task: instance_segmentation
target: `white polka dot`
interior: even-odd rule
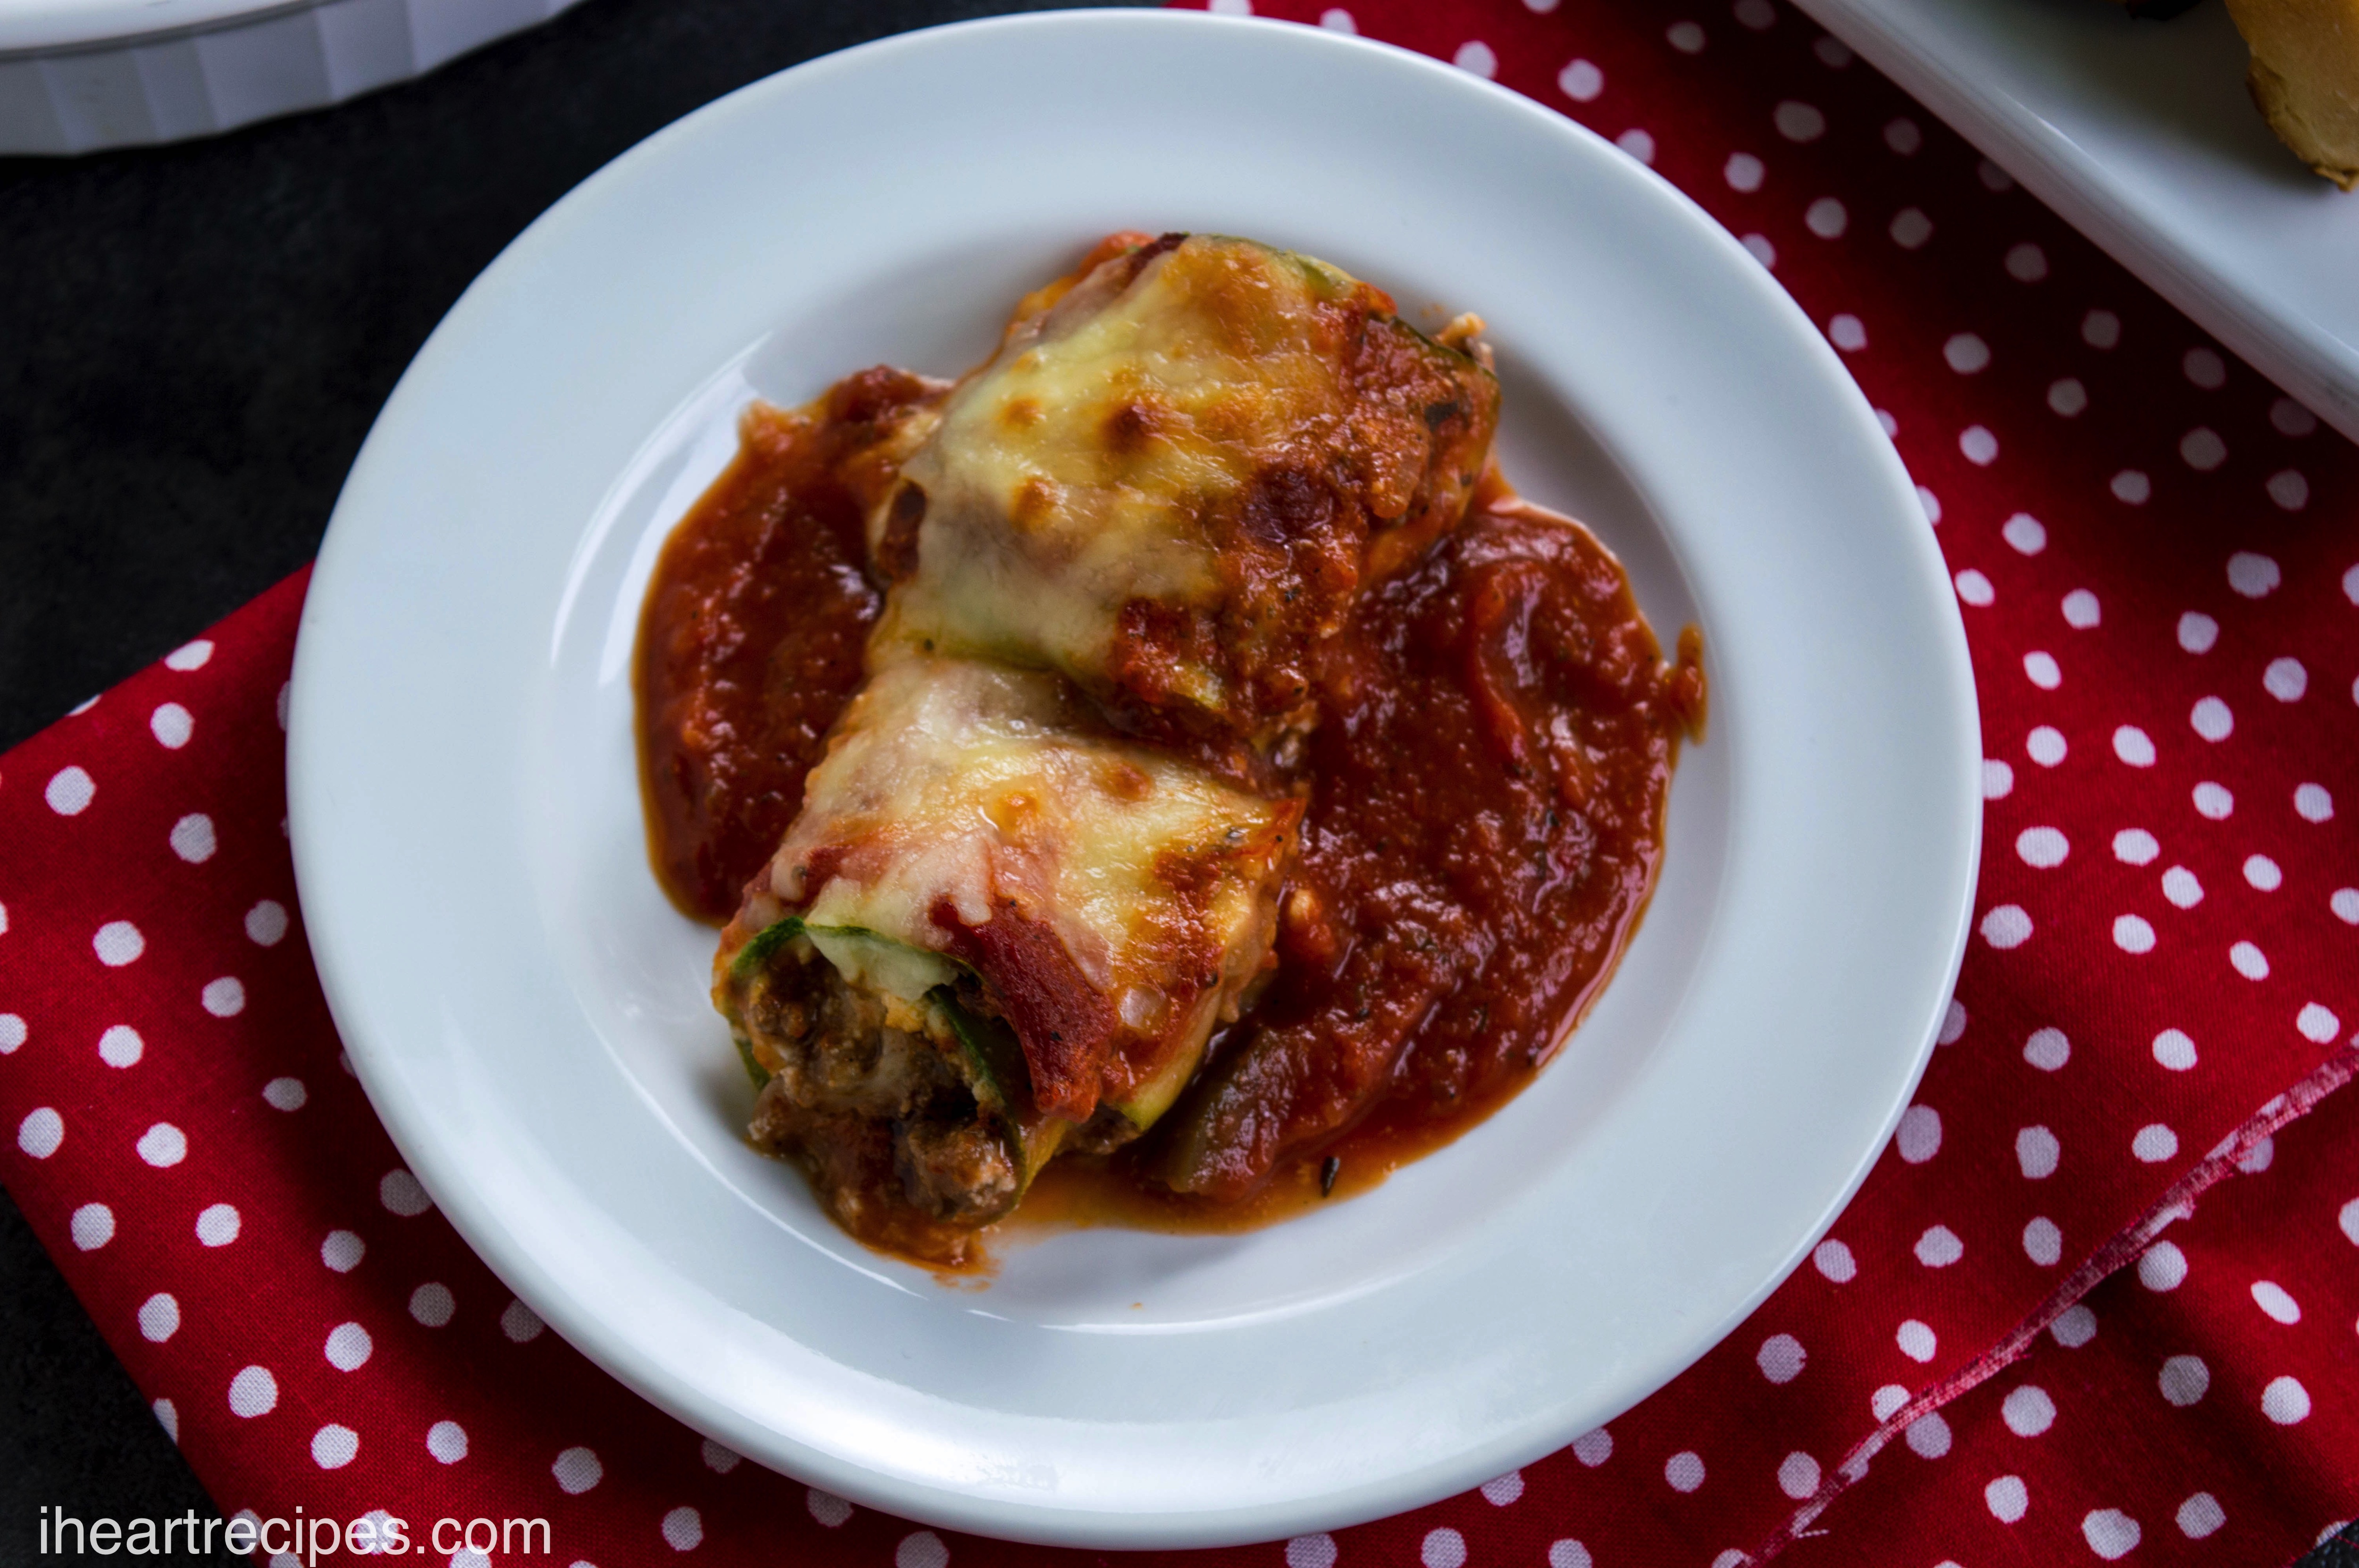
[[[1866,347],[1868,339],[1864,324],[1857,316],[1844,313],[1833,316],[1829,322],[1828,332],[1830,340],[1838,349],[1847,351],[1856,351]]]
[[[1919,249],[1929,241],[1933,232],[1933,223],[1920,209],[1910,207],[1897,212],[1889,226],[1888,232],[1892,240],[1905,250]]]
[[[2217,1531],[2226,1522],[2224,1510],[2217,1499],[2209,1492],[2197,1492],[2184,1500],[2177,1511],[2176,1521],[2182,1533],[2190,1539],[2203,1539]]]
[[[2183,866],[2175,866],[2162,873],[2161,885],[2167,900],[2180,909],[2193,908],[2204,896],[2199,879]]]
[[[1813,1265],[1823,1277],[1836,1283],[1847,1282],[1856,1275],[1856,1263],[1853,1254],[1845,1243],[1831,1238],[1819,1244],[1812,1253]],[[2359,1240],[2359,1235],[2354,1235],[2354,1240]]]
[[[2185,1280],[2188,1271],[2188,1262],[2184,1253],[2175,1243],[2164,1240],[2156,1242],[2142,1254],[2137,1265],[2137,1274],[2141,1283],[2150,1291],[2166,1292],[2177,1289]]]
[[[1991,351],[1985,341],[1971,332],[1954,334],[1947,340],[1943,348],[1943,356],[1953,372],[1962,374],[1973,374],[1985,369],[1991,362]],[[2027,553],[2033,553],[2038,546],[2035,546]],[[2009,543],[2016,542],[2010,534]],[[2044,531],[2040,542],[2044,544]]]
[[[2165,1400],[2175,1407],[2185,1408],[2198,1403],[2208,1391],[2212,1376],[2203,1359],[2192,1355],[2178,1355],[2164,1360],[2158,1376],[2158,1388]]]
[[[1810,1498],[1818,1490],[1821,1473],[1818,1461],[1807,1453],[1798,1451],[1789,1454],[1781,1461],[1777,1475],[1780,1489],[1790,1498],[1800,1500]]]
[[[2034,762],[2047,767],[2056,767],[2065,759],[2069,749],[2065,737],[2053,727],[2042,725],[2032,730],[2027,737],[2026,750]]]
[[[2274,892],[2281,885],[2283,878],[2281,870],[2275,861],[2266,855],[2256,853],[2246,858],[2242,868],[2243,875],[2249,885],[2259,892]]]
[[[1919,1363],[1930,1362],[1937,1352],[1937,1338],[1930,1326],[1919,1320],[1909,1318],[1900,1325],[1896,1335],[1896,1343],[1904,1355]]]
[[[2060,1313],[2050,1327],[2051,1335],[2060,1346],[2069,1348],[2076,1348],[2090,1342],[2095,1336],[2096,1321],[2093,1311],[2084,1304],[2076,1303]]]
[[[158,706],[150,715],[149,727],[154,739],[168,750],[177,750],[185,746],[193,734],[193,719],[188,709],[178,703],[168,702]]]
[[[1485,1500],[1495,1507],[1506,1507],[1518,1500],[1525,1491],[1525,1482],[1520,1471],[1511,1471],[1482,1485],[1480,1491]]]
[[[412,1292],[408,1305],[409,1314],[415,1321],[427,1327],[437,1328],[446,1325],[455,1314],[455,1299],[450,1288],[439,1282],[428,1282],[419,1286]]]
[[[1982,795],[1986,801],[2005,798],[2014,788],[2014,773],[2010,764],[2004,761],[1985,758],[1982,765]]]
[[[2254,1282],[2250,1289],[2253,1300],[2265,1314],[2280,1325],[2290,1325],[2299,1321],[2301,1314],[2299,1304],[2287,1290],[2272,1281],[2264,1280]]]
[[[897,1544],[895,1554],[895,1568],[945,1568],[951,1555],[947,1545],[931,1530],[920,1530],[903,1538]],[[669,1515],[667,1519],[667,1539],[669,1539]],[[692,1514],[693,1510],[681,1509],[675,1511]]]
[[[1995,436],[1984,426],[1970,426],[1961,433],[1958,443],[1961,453],[1971,462],[1978,466],[1987,466],[1996,459],[1999,448]]]
[[[1765,31],[1774,24],[1777,14],[1769,0],[1737,0],[1733,8],[1733,14],[1740,24],[1751,30]]]
[[[1854,58],[1848,46],[1831,35],[1822,35],[1812,43],[1812,52],[1820,61],[1831,70],[1847,69]]]
[[[1773,113],[1773,122],[1779,134],[1790,141],[1807,143],[1818,139],[1827,129],[1825,115],[1814,105],[1792,100],[1779,102]]]
[[[1765,167],[1758,157],[1742,152],[1730,155],[1723,168],[1723,178],[1728,185],[1737,191],[1749,193],[1759,189],[1765,178]]]
[[[277,1405],[278,1393],[275,1379],[267,1369],[258,1365],[249,1365],[238,1372],[231,1381],[228,1395],[229,1406],[234,1415],[244,1418],[254,1418],[269,1412]]]
[[[2224,701],[2216,697],[2208,696],[2198,700],[2190,713],[2190,725],[2203,739],[2215,743],[2227,738],[2234,730],[2234,716]]]
[[[96,1250],[111,1241],[115,1232],[115,1220],[111,1208],[103,1203],[89,1203],[77,1207],[70,1217],[70,1233],[76,1249],[86,1251]]]
[[[2018,905],[2005,904],[1994,908],[1985,914],[1981,925],[1982,935],[1992,946],[2004,950],[2019,946],[2029,938],[2033,928],[2029,914]]]
[[[1635,127],[1624,132],[1616,140],[1616,146],[1631,157],[1643,163],[1652,165],[1656,156],[1656,143],[1649,132]]]
[[[2142,1538],[2142,1531],[2136,1521],[2118,1509],[2104,1509],[2092,1511],[2083,1518],[2082,1528],[2083,1536],[2090,1547],[2099,1557],[2108,1561],[2117,1560],[2135,1549]]]
[[[2245,1153],[2236,1160],[2237,1168],[2246,1173],[2256,1173],[2267,1168],[2273,1160],[2274,1148],[2273,1138],[2265,1134],[2253,1141]]]
[[[2295,1424],[2305,1419],[2311,1411],[2311,1400],[2304,1386],[2291,1376],[2280,1376],[2271,1380],[2264,1390],[2261,1402],[2263,1411],[2272,1422],[2281,1425]]]
[[[162,662],[168,667],[177,672],[187,673],[202,667],[211,658],[214,651],[214,644],[208,640],[197,639],[166,655]]]
[[[2306,783],[2298,786],[2294,793],[2294,803],[2297,814],[2310,823],[2321,823],[2330,820],[2333,815],[2333,806],[2331,795],[2323,786],[2314,783]]]
[[[1496,55],[1490,46],[1480,40],[1471,40],[1460,46],[1453,57],[1453,62],[1459,69],[1485,79],[1495,78],[1498,63]]]
[[[140,1137],[136,1146],[136,1152],[145,1162],[155,1168],[168,1168],[181,1162],[188,1154],[188,1141],[181,1130],[170,1123],[158,1121]]]
[[[2086,589],[2075,589],[2064,596],[2060,606],[2063,618],[2069,625],[2077,630],[2087,630],[2098,626],[2102,618],[2100,602],[2093,593]]]
[[[2159,844],[2151,833],[2140,828],[2126,828],[2116,833],[2113,840],[2113,851],[2117,860],[2128,864],[2141,866],[2150,863],[2159,855]]]
[[[2010,516],[2002,527],[2002,535],[2010,546],[2023,555],[2032,556],[2041,553],[2048,542],[2047,529],[2040,522],[2027,514],[2018,512]],[[2093,596],[2086,596],[2093,606]]]
[[[2298,512],[2305,508],[2310,498],[2310,485],[2305,476],[2299,470],[2288,469],[2273,473],[2265,483],[2266,492],[2276,505],[2288,512]]]
[[[2325,1044],[2333,1041],[2341,1030],[2341,1022],[2336,1014],[2318,1002],[2305,1003],[2297,1017],[2297,1029],[2303,1036],[2319,1044]]]
[[[2176,1133],[2167,1126],[2158,1122],[2142,1127],[2133,1137],[2132,1152],[2139,1161],[2151,1163],[2168,1161],[2177,1154],[2180,1145]]]
[[[120,1069],[127,1068],[137,1064],[144,1056],[144,1040],[136,1031],[126,1025],[112,1025],[103,1033],[98,1043],[98,1054],[106,1065]]]
[[[137,1321],[143,1337],[153,1343],[163,1343],[168,1340],[180,1325],[181,1314],[176,1299],[168,1293],[159,1292],[149,1297],[138,1309]]]
[[[2040,1180],[2053,1174],[2060,1160],[2060,1141],[2049,1129],[2043,1125],[2035,1125],[2020,1130],[2016,1140],[2016,1153],[2023,1174],[2028,1179]]]
[[[2218,469],[2227,457],[2225,442],[2216,432],[2206,427],[2199,427],[2187,431],[2178,446],[2183,461],[2198,471],[2208,472]]]
[[[469,1440],[464,1429],[456,1422],[445,1420],[434,1423],[427,1433],[426,1446],[430,1455],[442,1465],[451,1465],[464,1460],[469,1451]]]
[[[1700,1454],[1692,1451],[1682,1451],[1672,1455],[1667,1463],[1664,1473],[1666,1480],[1674,1489],[1682,1493],[1691,1493],[1700,1487],[1705,1477],[1705,1468]]]
[[[2277,588],[2283,579],[2277,562],[2268,557],[2250,552],[2237,552],[2231,557],[2227,564],[2227,578],[2232,589],[2241,596],[2256,599],[2264,597]]]
[[[1740,244],[1765,268],[1774,268],[1777,263],[1777,253],[1773,244],[1767,237],[1756,232],[1749,232],[1740,237]]]
[[[571,1495],[579,1495],[594,1487],[603,1477],[603,1465],[592,1450],[578,1445],[562,1451],[552,1464],[552,1474],[561,1490]]]
[[[1323,11],[1319,19],[1319,25],[1328,30],[1350,36],[1356,36],[1358,32],[1356,23],[1351,13],[1337,6]]]
[[[2215,644],[2219,633],[2218,622],[2209,615],[2190,611],[2182,614],[2178,622],[2176,633],[2179,644],[2188,653],[2199,654],[2206,653]]]
[[[282,1076],[270,1081],[263,1087],[262,1094],[266,1103],[278,1110],[289,1112],[300,1108],[308,1100],[308,1092],[300,1080],[290,1076]]]
[[[1914,1253],[1919,1262],[1928,1268],[1942,1268],[1957,1262],[1963,1255],[1964,1248],[1962,1239],[1945,1226],[1936,1225],[1927,1229],[1915,1243]]]
[[[2011,1524],[2019,1521],[2027,1510],[2028,1499],[2027,1487],[2021,1476],[2009,1475],[1994,1479],[1984,1488],[1984,1497],[1989,1511],[2002,1522]]]
[[[68,816],[79,815],[90,806],[95,792],[94,781],[84,769],[77,765],[70,765],[59,771],[49,780],[44,792],[45,801],[56,814]]]
[[[1681,21],[1671,26],[1667,32],[1667,38],[1673,48],[1683,53],[1692,55],[1701,52],[1706,44],[1706,37],[1702,28],[1692,21]]]
[[[349,1230],[338,1229],[330,1232],[323,1239],[321,1249],[321,1262],[333,1272],[348,1273],[361,1262],[365,1253],[365,1244],[360,1237]]]
[[[2329,905],[2333,914],[2347,924],[2359,925],[2359,888],[2344,887],[2336,890],[2330,895]]]
[[[1916,123],[1905,117],[1899,117],[1888,122],[1882,133],[1886,146],[1900,157],[1913,156],[1922,146],[1922,132]]]
[[[1462,1568],[1467,1560],[1467,1549],[1462,1533],[1448,1526],[1430,1530],[1423,1538],[1420,1548],[1420,1561],[1426,1568]]]
[[[373,1352],[373,1340],[364,1326],[354,1322],[345,1322],[331,1330],[324,1346],[325,1359],[337,1369],[349,1372],[357,1368],[366,1362]]]
[[[1792,1335],[1780,1333],[1765,1340],[1756,1354],[1756,1365],[1766,1379],[1775,1384],[1786,1384],[1799,1376],[1807,1361],[1807,1354],[1801,1343]]]
[[[249,938],[255,943],[266,947],[274,946],[286,936],[289,923],[288,911],[282,904],[271,900],[262,900],[251,908],[245,916],[244,927]]]
[[[2239,941],[2230,948],[2230,962],[2238,973],[2248,979],[2256,981],[2267,979],[2270,972],[2270,966],[2265,954],[2251,941]]]
[[[1560,90],[1575,102],[1589,103],[1597,98],[1603,91],[1604,80],[1602,70],[1589,60],[1576,59],[1566,65],[1559,74],[1557,80]]]
[[[1811,201],[1805,214],[1805,225],[1818,237],[1828,240],[1838,238],[1846,231],[1848,221],[1847,211],[1838,198],[1823,197]]]
[[[1888,1384],[1878,1388],[1871,1396],[1871,1410],[1875,1419],[1880,1422],[1888,1420],[1909,1401],[1908,1390],[1901,1385]]]
[[[2112,934],[2114,944],[2120,950],[2135,955],[2141,955],[2152,951],[2157,942],[2157,935],[2151,924],[2139,915],[2125,914],[2116,917],[2113,924]]]
[[[1953,997],[1946,1006],[1942,1021],[1937,1033],[1937,1044],[1943,1045],[1953,1044],[1962,1037],[1968,1024],[1967,1010]]]
[[[1977,607],[1987,607],[1995,600],[1995,590],[1987,577],[1977,569],[1967,568],[1958,573],[1955,579],[1956,590],[1960,599],[1968,605]]]
[[[1335,1561],[1335,1547],[1332,1537],[1321,1534],[1295,1538],[1287,1544],[1287,1568],[1332,1568]],[[836,1529],[847,1522],[854,1511],[853,1504],[836,1495],[812,1487],[806,1491],[806,1510],[824,1528]],[[1315,1543],[1324,1542],[1325,1555],[1319,1556]]]
[[[217,846],[214,827],[210,817],[202,814],[191,814],[179,817],[168,834],[169,846],[179,858],[190,863],[201,863],[210,859],[215,852]]]
[[[229,1203],[217,1203],[208,1206],[200,1213],[195,1223],[195,1233],[201,1243],[209,1248],[218,1248],[231,1244],[238,1238],[243,1225],[239,1211]]]
[[[61,1116],[53,1108],[40,1107],[27,1114],[20,1123],[17,1134],[17,1146],[24,1153],[37,1160],[44,1160],[53,1155],[60,1145],[64,1135],[64,1124]]]
[[[1908,1107],[1900,1119],[1896,1136],[1897,1150],[1903,1161],[1911,1163],[1922,1163],[1933,1158],[1941,1145],[1942,1125],[1939,1113],[1929,1106],[1919,1104]]]
[[[208,983],[201,992],[201,1004],[206,1011],[216,1017],[225,1018],[234,1016],[244,1010],[246,999],[242,982],[234,977],[221,977]]]
[[[2221,356],[2210,349],[2199,347],[2188,351],[2182,360],[2182,370],[2188,380],[2200,388],[2215,391],[2225,384],[2226,369]]]
[[[1212,14],[1241,16],[1251,16],[1253,12],[1251,0],[1208,0],[1208,9]]]
[[[2022,1237],[2022,1244],[2027,1257],[2038,1266],[2053,1267],[2061,1260],[2062,1241],[2060,1229],[2053,1221],[2044,1217],[2038,1217],[2027,1223]]]
[[[2042,651],[2034,651],[2024,655],[2023,664],[2027,677],[2037,687],[2044,690],[2054,690],[2061,684],[2062,676],[2059,664],[2052,654]]]
[[[145,938],[137,927],[128,921],[114,921],[102,925],[93,935],[92,947],[100,961],[110,968],[122,968],[138,959],[145,951]]]
[[[2113,749],[2117,758],[2126,764],[2136,767],[2152,766],[2157,760],[2157,751],[2154,743],[2146,731],[2135,726],[2122,725],[2115,730],[2113,736]]]
[[[2316,430],[2318,424],[2316,416],[2301,405],[2289,398],[2280,396],[2272,406],[2269,417],[2274,427],[2282,434],[2293,438],[2306,437]]]
[[[2071,1048],[2067,1036],[2059,1029],[2049,1026],[2036,1030],[2027,1040],[2023,1054],[2027,1062],[2042,1071],[2052,1072],[2059,1070],[2070,1061]]]
[[[2198,1060],[2195,1044],[2188,1034],[2177,1028],[2169,1028],[2157,1034],[2152,1043],[2152,1054],[2158,1064],[2173,1071],[2185,1071],[2193,1067]]]
[[[2116,499],[2132,505],[2141,505],[2150,499],[2152,489],[2148,476],[2141,470],[2125,470],[2116,473],[2109,483],[2109,488]]]
[[[406,1169],[397,1168],[385,1173],[377,1187],[382,1206],[397,1216],[409,1218],[422,1214],[432,1206],[431,1199],[417,1178]]]
[[[2234,811],[2234,798],[2231,792],[2215,782],[2207,781],[2198,784],[2190,793],[2193,806],[2200,815],[2211,820],[2225,820]]]
[[[1605,1464],[1614,1451],[1614,1442],[1608,1429],[1601,1427],[1588,1432],[1574,1441],[1572,1447],[1575,1457],[1584,1467],[1594,1468]]]
[[[1995,193],[2006,191],[2013,189],[2015,184],[2013,178],[1995,162],[1984,157],[1977,164],[1977,178],[1986,189]]]
[[[1944,1456],[1952,1446],[1952,1433],[1944,1417],[1938,1412],[1930,1412],[1912,1421],[1905,1431],[1905,1440],[1910,1450],[1924,1458],[1932,1459]]]
[[[2081,330],[2082,340],[2093,348],[2108,351],[2118,345],[2121,336],[2121,322],[2115,313],[2102,309],[2093,309],[2084,316]]]
[[[2083,384],[2076,378],[2064,377],[2051,384],[2047,392],[2046,402],[2052,412],[2065,418],[2075,417],[2086,410],[2089,402],[2088,393]]]
[[[520,1300],[512,1299],[501,1314],[500,1324],[504,1336],[514,1343],[525,1344],[539,1336],[545,1330],[545,1323],[533,1310]]]

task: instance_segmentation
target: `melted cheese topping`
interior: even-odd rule
[[[937,428],[902,470],[927,498],[913,578],[898,588],[879,636],[929,641],[938,650],[1056,668],[1099,692],[1111,684],[1110,660],[1125,606],[1138,600],[1172,611],[1213,611],[1228,591],[1209,516],[1237,501],[1257,476],[1288,464],[1356,471],[1361,503],[1378,520],[1400,517],[1425,475],[1426,430],[1415,425],[1375,441],[1343,372],[1353,324],[1391,302],[1323,263],[1238,240],[1199,234],[1149,260],[1134,279],[1122,261],[1097,269],[1040,315],[1018,319],[997,354],[951,395]],[[1174,672],[1174,694],[1210,711],[1231,705],[1222,672],[1199,658]],[[1458,374],[1474,376],[1471,362],[1428,344]]]
[[[772,892],[802,913],[819,949],[851,979],[913,1000],[951,975],[933,911],[946,900],[962,925],[981,928],[1006,900],[1054,932],[1082,974],[1134,1025],[1152,1033],[1158,992],[1239,959],[1256,966],[1267,941],[1266,912],[1297,810],[1291,801],[1265,801],[1226,786],[1190,762],[1077,730],[1058,676],[877,644],[870,683],[846,711],[826,758],[810,773],[805,806],[771,865]],[[872,944],[829,935],[847,928],[875,934],[903,950],[886,962]]]

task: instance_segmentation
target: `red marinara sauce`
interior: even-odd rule
[[[948,385],[881,366],[845,379],[810,408],[789,411],[756,402],[741,419],[739,454],[672,532],[659,557],[643,605],[635,670],[643,800],[652,860],[664,891],[685,914],[719,925],[736,910],[745,881],[766,863],[801,806],[804,780],[839,712],[864,680],[864,646],[883,599],[867,574],[866,508],[892,475],[891,441],[911,412],[939,404]]]
[[[1319,721],[1302,752],[1310,797],[1299,861],[1282,899],[1277,975],[1246,1013],[1215,1040],[1196,1086],[1148,1136],[1106,1158],[1061,1157],[1037,1180],[1012,1224],[1117,1223],[1183,1229],[1247,1228],[1378,1182],[1397,1165],[1455,1138],[1513,1096],[1552,1054],[1609,978],[1645,908],[1660,866],[1665,805],[1681,740],[1701,735],[1706,705],[1699,634],[1690,627],[1667,662],[1614,556],[1582,525],[1523,502],[1493,474],[1462,525],[1368,593],[1319,661]],[[864,509],[885,492],[894,421],[943,395],[943,384],[878,369],[847,380],[810,411],[750,410],[739,458],[674,530],[647,593],[638,649],[640,750],[652,859],[674,902],[702,919],[724,921],[791,821],[831,724],[863,680],[862,645],[882,600],[865,568]]]

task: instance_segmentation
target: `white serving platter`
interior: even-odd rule
[[[328,997],[363,1083],[410,1164],[471,1245],[563,1336],[647,1398],[741,1453],[869,1506],[999,1537],[1115,1547],[1214,1545],[1337,1527],[1448,1496],[1558,1447],[1656,1390],[1730,1330],[1807,1254],[1884,1147],[1930,1053],[1967,933],[1980,836],[1979,734],[1966,645],[1947,577],[1908,475],[1832,350],[1760,266],[1690,201],[1609,144],[1528,101],[1422,57],[1310,28],[1180,13],[1079,11],[905,35],[797,68],[710,105],[629,152],[550,210],[484,273],[429,339],[387,404],[347,481],[312,581],[297,654],[289,751],[292,838],[305,916]],[[1506,468],[1533,498],[1586,517],[1621,555],[1657,627],[1701,626],[1714,713],[1675,782],[1665,876],[1617,978],[1560,1059],[1492,1120],[1364,1195],[1265,1231],[1213,1238],[1076,1229],[1009,1249],[987,1289],[957,1289],[853,1244],[819,1212],[800,1174],[743,1142],[751,1094],[705,995],[714,935],[672,911],[648,871],[634,766],[630,664],[640,598],[664,534],[732,452],[734,415],[754,395],[793,404],[878,361],[951,373],[983,357],[1012,300],[1115,228],[1224,230],[1314,252],[1389,288],[1416,319],[1482,311],[1504,370]]]
[[[549,18],[579,0],[0,0],[0,155],[74,153],[185,139],[330,104],[425,73],[462,53]]]
[[[2267,129],[2243,85],[2249,53],[2217,0],[2166,22],[2135,20],[2104,0],[1795,0],[1799,5],[1920,101],[2220,341],[2353,439],[2359,440],[2359,192],[2345,193],[2308,171]]]

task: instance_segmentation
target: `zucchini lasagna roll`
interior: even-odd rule
[[[1404,567],[1462,519],[1486,460],[1498,396],[1491,373],[1459,345],[1479,322],[1429,339],[1398,321],[1383,293],[1321,263],[1241,240],[1119,236],[1073,276],[1025,299],[995,356],[913,420],[868,519],[871,572],[887,591],[866,649],[866,684],[841,715],[791,827],[723,937],[713,995],[763,1086],[753,1132],[765,1148],[800,1154],[836,1217],[862,1238],[946,1262],[966,1255],[965,1232],[1004,1216],[1060,1150],[1111,1151],[1150,1127],[1194,1076],[1214,1035],[1274,964],[1271,935],[1304,802],[1289,741],[1311,727],[1317,659],[1368,585]]]
[[[1404,566],[1462,518],[1487,457],[1499,399],[1493,374],[1455,344],[1481,328],[1467,317],[1432,341],[1397,319],[1387,295],[1320,261],[1235,238],[1171,235],[1125,250],[1023,301],[995,356],[957,385],[872,524],[875,567],[893,589],[881,635],[928,643],[943,653],[1053,669],[1073,680],[1130,729],[1230,735],[1261,744],[1310,725],[1311,656],[1340,627],[1365,585]]]
[[[886,646],[809,781],[804,809],[723,939],[714,997],[764,1085],[752,1130],[764,1147],[804,1154],[830,1206],[854,1234],[919,1250],[925,1225],[977,1226],[1006,1215],[1042,1164],[1063,1148],[1114,1149],[1153,1123],[1193,1076],[1216,1025],[1231,1019],[1270,962],[1277,894],[1301,807],[1298,798],[1266,799],[1223,783],[1200,767],[1109,734],[1056,675]]]

